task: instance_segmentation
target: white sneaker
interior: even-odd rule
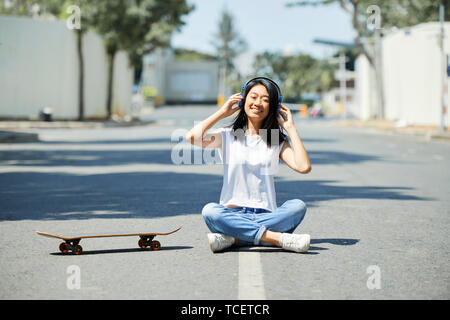
[[[310,245],[310,235],[308,234],[298,234],[282,233],[280,237],[280,244],[283,249],[301,253],[305,252],[309,249]]]
[[[225,249],[230,247],[234,244],[235,240],[233,237],[226,235],[218,233],[208,233],[207,235],[210,247],[212,252],[217,252]]]

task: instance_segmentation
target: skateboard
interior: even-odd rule
[[[81,239],[94,238],[114,237],[135,236],[139,236],[138,246],[142,249],[149,247],[153,250],[159,250],[161,246],[160,242],[156,240],[153,240],[155,236],[160,235],[168,235],[179,231],[182,227],[176,229],[169,232],[163,233],[116,233],[94,234],[90,234],[70,236],[64,236],[38,231],[35,232],[39,235],[64,240],[59,246],[59,250],[64,254],[68,253],[70,251],[76,255],[80,255],[83,250],[79,244]]]

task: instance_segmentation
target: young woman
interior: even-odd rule
[[[241,93],[234,94],[213,114],[192,128],[185,137],[190,143],[203,148],[218,148],[224,165],[223,184],[219,203],[208,203],[203,208],[202,215],[209,229],[208,239],[212,252],[218,252],[234,245],[274,245],[294,252],[307,252],[310,244],[310,236],[306,234],[292,234],[306,214],[306,204],[298,199],[289,200],[277,208],[273,177],[280,158],[294,171],[304,174],[311,172],[311,167],[308,155],[295,127],[290,109],[281,104],[281,91],[275,82],[265,77],[258,77],[248,81],[244,86]],[[208,132],[217,122],[232,115],[239,111],[231,126]]]

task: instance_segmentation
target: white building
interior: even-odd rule
[[[345,80],[345,90],[342,90],[339,83],[336,83],[336,85],[326,92],[325,91],[322,95],[321,101],[328,115],[342,115],[345,113],[345,117],[351,118],[358,117],[358,107],[355,102],[355,90],[354,86],[355,80],[355,72],[346,70],[346,72],[341,76],[337,71],[334,78],[339,78],[343,76]],[[341,95],[345,95],[345,97],[341,97]],[[342,103],[343,100],[346,103]]]
[[[385,102],[385,118],[389,120],[396,120],[406,124],[439,126],[441,122],[442,89],[446,91],[447,102],[449,101],[448,90],[443,89],[441,58],[439,43],[440,27],[439,22],[431,22],[393,31],[382,37],[382,66]],[[374,73],[366,58],[360,54],[356,62],[356,99],[359,110],[358,117],[362,119],[368,119],[376,116],[376,99],[377,99]],[[450,56],[450,23],[445,23],[444,53]],[[450,125],[450,120],[447,114],[446,124]]]
[[[161,103],[216,103],[219,91],[219,63],[216,61],[185,61],[181,62],[175,61],[171,50],[158,48],[153,53],[144,57],[144,66],[142,76],[142,85],[155,87],[161,100]]]

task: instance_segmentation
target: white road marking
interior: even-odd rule
[[[91,166],[74,166],[66,165],[44,166],[40,166],[4,165],[0,164],[0,173],[23,172],[62,173],[67,173],[75,175],[104,174],[135,172],[159,172],[163,171],[185,173],[192,173],[194,168],[199,168],[199,165],[189,165],[159,164],[136,164],[114,165],[109,166],[105,165]],[[219,164],[212,164],[210,165],[202,165],[202,174],[206,174],[217,175],[221,169]]]
[[[260,253],[256,251],[248,251],[239,251],[239,270],[238,299],[243,300],[262,300],[266,299],[263,279],[263,275],[260,257]]]

